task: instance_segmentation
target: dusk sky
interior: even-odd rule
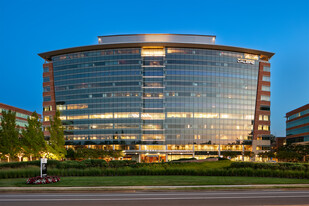
[[[169,33],[217,35],[216,44],[242,47],[274,52],[274,56],[270,61],[272,66],[271,73],[271,119],[272,123],[271,132],[277,136],[285,136],[285,113],[291,110],[309,103],[309,1],[283,1],[241,1],[206,1],[183,1],[179,0],[173,1],[144,1],[107,1],[103,0],[99,1],[57,0],[49,1],[37,0],[11,1],[0,0],[0,67],[1,71],[0,92],[0,102],[25,109],[42,113],[42,65],[45,61],[36,54],[43,52],[71,47],[96,44],[98,35],[150,33]]]

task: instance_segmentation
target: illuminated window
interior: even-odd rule
[[[254,119],[254,115],[244,115],[244,119],[250,120]]]
[[[141,150],[165,150],[165,146],[163,145],[142,145],[141,148]]]
[[[61,110],[59,111],[63,110],[66,110],[66,106],[64,105],[57,105],[57,110]]]
[[[66,116],[60,116],[60,120],[66,120]]]
[[[89,119],[106,119],[113,118],[113,114],[111,113],[105,113],[101,114],[95,114],[89,115]]]
[[[269,126],[267,125],[263,125],[263,130],[265,131],[269,131]]]
[[[142,48],[141,52],[141,56],[165,56],[165,52],[164,48]]]
[[[264,121],[269,121],[269,116],[268,115],[264,115],[263,118]]]
[[[259,59],[259,56],[258,55],[250,54],[246,54],[245,52],[244,56],[246,59],[250,59],[257,60]]]
[[[165,140],[165,138],[163,134],[144,134],[146,135],[142,135],[142,140],[147,140],[145,141],[150,140]]]
[[[88,115],[80,115],[78,116],[67,116],[67,120],[71,120],[82,119],[88,119]]]
[[[97,125],[93,124],[95,125],[90,125],[90,129],[113,129],[113,124],[95,124]]]
[[[52,111],[52,106],[50,104],[49,106],[45,106],[43,107],[43,111]]]
[[[127,112],[128,113],[124,112],[122,113],[114,113],[114,118],[139,118],[139,113]]]
[[[115,129],[135,129],[139,128],[139,125],[137,124],[115,124]]]
[[[163,129],[163,125],[153,124],[146,124],[142,126],[142,129],[149,130],[159,130]]]
[[[158,119],[156,120],[165,119],[165,114],[163,113],[143,113],[142,112],[141,117],[143,120],[148,120],[152,119],[153,120]]]
[[[44,116],[44,121],[50,121],[50,116]]]
[[[167,114],[167,118],[191,118],[193,117],[193,113],[191,112],[168,112]]]
[[[219,114],[217,113],[194,113],[194,117],[197,118],[219,118]]]
[[[86,104],[68,104],[67,107],[68,110],[79,109],[84,109],[88,108],[88,105]]]
[[[258,130],[263,130],[263,125],[258,125]]]
[[[128,140],[133,139],[137,139],[136,136],[124,135],[122,135],[122,137],[121,135],[119,139],[127,139]]]

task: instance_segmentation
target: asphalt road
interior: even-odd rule
[[[179,192],[137,192],[127,193],[111,192],[107,193],[99,192],[60,193],[0,193],[0,206],[34,206],[38,205],[43,206],[60,206],[64,205],[69,206],[78,206],[109,205],[114,206],[118,205],[133,206],[179,206],[188,205],[192,206],[219,205],[309,205],[309,190],[241,190],[237,191],[201,191]]]

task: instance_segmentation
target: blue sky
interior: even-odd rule
[[[0,102],[30,110],[42,111],[42,66],[43,60],[36,54],[52,50],[85,45],[96,44],[98,35],[149,33],[181,33],[213,35],[217,36],[216,43],[219,44],[250,48],[274,52],[275,56],[271,60],[272,67],[271,108],[272,114],[271,119],[272,123],[271,132],[277,136],[285,136],[285,113],[296,108],[309,103],[309,4],[309,0],[279,1],[245,1],[241,0],[235,1],[224,0],[214,1],[198,1],[194,0],[186,1],[179,0],[175,1],[144,1],[129,1],[61,0],[46,1],[42,0],[4,1],[0,2],[0,68],[1,72],[0,91]]]

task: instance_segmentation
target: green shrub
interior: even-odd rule
[[[246,162],[232,162],[229,168],[246,168],[261,169],[280,170],[293,170],[304,171],[308,171],[309,169],[309,164],[297,163],[264,163]]]
[[[124,167],[134,165],[136,164],[136,161],[128,160],[113,160],[109,162],[108,165],[109,167],[114,168]]]
[[[40,166],[40,161],[36,160],[38,161],[34,161],[20,162],[12,162],[0,163],[0,169],[5,168],[21,168],[31,166]]]
[[[83,163],[88,167],[97,167],[106,168],[108,165],[106,161],[105,160],[97,159],[92,159],[88,160],[85,160],[81,162]]]

